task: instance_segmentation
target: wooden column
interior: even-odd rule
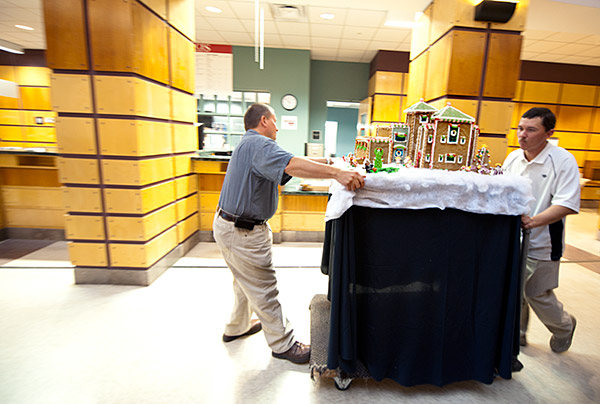
[[[194,0],[157,0],[141,2],[134,0],[44,0],[48,66],[54,70],[51,76],[52,104],[58,115],[56,124],[60,181],[64,184],[63,193],[66,212],[66,230],[71,260],[75,266],[75,283],[100,283],[148,285],[179,257],[198,229],[198,216],[195,174],[192,173],[190,156],[197,149],[196,118],[196,100],[194,96]]]
[[[435,0],[425,10],[412,35],[407,105],[411,105],[421,98],[439,110],[449,102],[458,109],[475,118],[481,130],[478,148],[485,142],[491,152],[491,163],[501,163],[506,155],[508,134],[510,130],[520,64],[521,32],[524,28],[528,4],[528,0],[520,1],[511,19],[506,23],[494,23],[475,21],[474,17],[476,0]]]
[[[357,136],[376,136],[376,126],[388,126],[394,123],[400,123],[403,109],[407,107],[406,100],[406,91],[408,83],[408,52],[401,52],[380,50],[370,64],[370,74],[368,90],[369,97],[361,102],[359,114],[367,113],[363,125]]]

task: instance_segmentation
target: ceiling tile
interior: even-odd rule
[[[237,18],[237,16],[232,9],[229,4],[230,2],[222,0],[196,0],[196,12],[208,18],[217,16],[221,18]],[[210,6],[217,7],[223,11],[220,13],[214,13],[206,10],[206,6]]]
[[[265,34],[268,33],[278,33],[277,26],[276,28],[275,22],[271,21],[265,21],[264,24],[264,28]],[[255,27],[254,20],[239,20],[246,30],[248,32],[252,34],[254,33]]]
[[[375,28],[362,27],[350,26],[345,26],[342,32],[342,38],[347,39],[370,40],[372,39],[374,34],[376,30]]]
[[[545,38],[545,40],[560,42],[566,42],[570,43],[572,42],[576,42],[590,35],[585,34],[582,34],[562,32],[557,32]]]
[[[219,32],[226,42],[230,44],[245,45],[254,45],[254,39],[250,37],[250,35],[246,33],[234,32],[225,32],[221,31]]]
[[[341,40],[337,38],[323,37],[318,37],[312,36],[311,39],[311,45],[314,47],[336,48],[339,46],[340,41]]]
[[[565,43],[558,42],[542,41],[538,41],[536,42],[535,42],[525,46],[525,48],[529,51],[536,52],[548,52],[558,48],[565,45],[563,44]]]
[[[554,34],[554,32],[552,31],[526,30],[523,32],[523,36],[528,39],[540,40],[545,39],[550,36]]]
[[[338,52],[338,57],[351,57],[360,58],[366,53],[362,50],[353,50],[343,49],[339,49]]]
[[[600,47],[596,46],[584,51],[583,51],[578,54],[578,56],[579,56],[600,57]]]
[[[379,28],[376,32],[372,39],[382,41],[394,41],[401,42],[405,41],[407,37],[410,38],[411,32],[410,30],[402,29],[383,28]]]
[[[353,51],[354,50],[366,50],[369,46],[371,42],[372,41],[354,40],[350,40],[342,39],[340,45],[342,49],[345,49]]]
[[[282,40],[285,46],[302,47],[309,48],[310,46],[310,38],[307,36],[301,36],[287,35],[282,38]]]
[[[357,26],[362,26],[376,28],[382,27],[385,20],[386,12],[384,11],[358,10],[354,9],[350,9],[348,12],[345,23],[346,25]]]
[[[321,37],[334,37],[341,38],[344,26],[340,25],[320,24],[310,24],[310,29],[311,35]]]
[[[255,12],[255,5],[254,1],[229,1],[231,7],[238,18],[243,19],[249,19],[254,20]],[[264,1],[260,3],[264,11],[265,22],[274,20],[271,13],[270,8]]]
[[[219,31],[224,30],[222,31],[239,32],[247,32],[246,27],[239,22],[241,21],[236,18],[209,18],[208,21],[212,27]]]
[[[409,42],[402,42],[396,49],[397,51],[410,52],[411,47],[411,43]]]
[[[289,22],[280,22],[276,21],[275,23],[277,28],[280,35],[303,35],[307,36],[310,35],[308,24],[303,23]]]
[[[396,42],[395,42],[373,41],[372,41],[367,49],[370,50],[396,50],[400,43]]]
[[[600,35],[592,35],[588,36],[579,40],[578,43],[589,44],[593,45],[600,46]]]
[[[278,34],[266,34],[265,32],[264,39],[264,45],[267,47],[281,47],[284,45],[280,35]]]
[[[218,43],[224,41],[224,38],[217,32],[213,30],[200,30],[196,29],[196,37],[195,41],[199,43]]]
[[[563,56],[561,59],[561,63],[578,64],[582,64],[586,61],[587,61],[593,58],[582,56]]]
[[[330,22],[334,24],[343,24],[345,21],[347,13],[347,9],[342,8],[328,7],[322,7],[308,6],[308,21],[312,23],[326,23]],[[325,20],[320,17],[320,15],[326,13],[333,14],[335,17],[331,20]]]
[[[585,62],[586,65],[589,65],[600,66],[600,57],[598,58],[593,58]]]
[[[593,45],[581,44],[576,44],[570,43],[553,50],[550,53],[565,55],[576,55],[582,52],[590,50],[597,48]]]

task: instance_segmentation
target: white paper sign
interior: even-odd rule
[[[281,117],[281,129],[290,130],[297,130],[298,128],[298,117],[296,116],[285,116],[285,115]]]
[[[196,52],[196,94],[229,94],[233,92],[233,55],[224,53]]]
[[[18,86],[16,82],[9,81],[0,79],[0,96],[15,98],[18,98]]]

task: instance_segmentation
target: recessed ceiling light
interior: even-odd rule
[[[34,28],[28,26],[22,25],[15,25],[15,27],[26,30],[34,30]]]
[[[216,7],[212,6],[206,6],[205,9],[210,12],[215,13],[221,13],[222,11],[222,10]]]
[[[335,15],[330,13],[324,13],[320,15],[320,18],[327,20],[331,20],[335,18]]]

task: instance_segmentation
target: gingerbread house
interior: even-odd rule
[[[416,148],[415,146],[419,128],[421,124],[430,123],[432,115],[438,111],[436,108],[426,103],[422,99],[403,111],[406,113],[406,123],[409,128],[407,148],[407,156],[414,156]]]
[[[434,124],[430,123],[426,123],[419,126],[415,143],[415,149],[411,158],[413,162],[414,167],[423,168],[429,168],[429,164],[431,163],[431,151],[434,138]]]
[[[382,160],[383,164],[388,164],[392,161],[393,145],[392,137],[357,137],[355,141],[355,153],[356,159],[360,165],[367,159],[371,162],[373,162],[375,158],[375,150],[380,149],[382,150]]]
[[[409,126],[403,123],[398,124],[392,124],[392,130],[393,152],[392,160],[397,163],[401,163],[404,162],[406,156],[406,151],[408,143],[408,138],[410,129]]]
[[[479,131],[474,123],[475,119],[468,115],[453,107],[448,102],[448,105],[436,113],[432,115],[433,125],[433,135],[427,135],[427,143],[431,148],[429,154],[431,160],[427,163],[424,159],[420,161],[425,163],[424,167],[437,169],[458,170],[465,165],[470,165],[474,154],[474,148],[476,144]],[[422,145],[426,142],[422,141]]]

